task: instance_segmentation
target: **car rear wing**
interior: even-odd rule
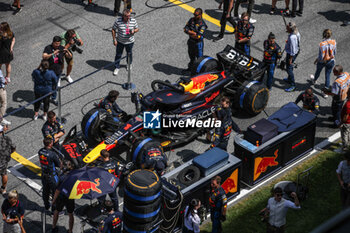
[[[241,74],[245,76],[245,78],[250,79],[254,79],[254,77],[260,76],[265,69],[264,63],[250,56],[245,55],[242,51],[238,50],[233,47],[229,45],[227,45],[224,50],[218,53],[217,54],[218,59],[224,68],[224,70],[229,72],[230,74],[234,75]]]

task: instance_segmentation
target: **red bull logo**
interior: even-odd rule
[[[306,142],[306,138],[304,136],[304,138],[299,141],[298,141],[292,145],[292,151],[295,151],[293,150],[297,148]]]
[[[101,189],[98,188],[99,185],[100,187],[100,178],[97,178],[93,181],[82,181],[78,180],[73,187],[73,188],[69,197],[69,199],[80,199],[84,194],[88,194],[91,191],[99,193],[102,193]]]
[[[279,149],[276,149],[275,153],[274,151],[274,156],[270,157],[259,157],[255,158],[254,169],[254,182],[261,174],[262,173],[266,172],[267,168],[271,166],[277,166],[278,164],[278,162],[276,160],[278,156],[278,153]]]
[[[221,186],[224,190],[226,194],[230,193],[234,193],[237,192],[238,186],[237,188],[238,178],[238,169],[235,169],[232,173],[224,182]]]

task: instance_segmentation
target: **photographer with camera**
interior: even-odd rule
[[[1,210],[3,218],[4,223],[3,228],[3,233],[25,233],[23,226],[24,209],[21,202],[19,200],[19,196],[17,190],[13,190],[8,193],[8,197],[4,201],[1,207]]]
[[[80,55],[84,51],[78,47],[83,46],[83,42],[79,35],[72,29],[70,29],[65,32],[64,32],[60,35],[61,39],[61,44],[59,44],[65,48],[63,49],[67,49],[71,54],[71,57],[65,56],[65,59],[67,64],[67,68],[66,77],[65,77],[69,83],[70,83],[74,82],[70,75],[71,72],[73,67],[73,52],[77,51]]]
[[[183,233],[199,233],[200,231],[199,224],[200,226],[200,218],[197,211],[201,206],[201,201],[198,199],[192,199],[189,205],[187,206],[186,207],[184,213],[184,220]]]
[[[340,190],[342,206],[343,209],[350,207],[350,153],[348,150],[345,155],[345,160],[344,160],[340,162],[336,171],[338,180],[340,184],[341,190]]]
[[[63,62],[64,57],[71,58],[72,56],[71,52],[67,49],[60,45],[61,43],[61,37],[56,35],[53,39],[52,44],[46,46],[43,52],[42,59],[44,60],[48,60],[49,62],[49,69],[54,71],[56,75],[58,78],[58,83],[56,87],[53,88],[57,90],[57,86],[59,86],[60,80],[60,76],[61,76],[64,64],[64,60]],[[56,99],[57,95],[56,91],[51,97],[51,102],[55,104],[55,105],[59,105]]]

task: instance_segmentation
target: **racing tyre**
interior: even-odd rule
[[[196,59],[192,67],[191,72],[191,76],[192,76],[203,73],[220,70],[220,66],[219,61],[212,57],[207,56],[203,56],[197,59]]]
[[[248,113],[248,114],[253,116],[258,114],[262,111],[264,110],[267,105],[269,97],[269,91],[267,87],[263,84],[257,81],[245,81],[241,87],[238,90],[235,103],[236,102],[237,103],[239,108]]]
[[[103,109],[93,108],[95,109],[91,109],[88,113],[84,115],[81,125],[81,128],[84,135],[88,140],[97,143],[103,141],[102,135],[100,131],[100,127],[102,123],[100,119],[105,119],[107,116],[107,112]]]
[[[144,170],[138,169],[140,170],[135,170],[129,173],[125,181],[125,197],[132,199],[134,203],[138,203],[143,205],[148,204],[153,202],[157,199],[160,198],[162,185],[160,179],[157,174],[153,171],[149,170]]]
[[[159,232],[159,226],[158,221],[159,223],[159,219],[158,217],[153,221],[149,223],[142,224],[138,223],[136,223],[133,221],[134,219],[129,217],[123,213],[124,221],[123,228],[123,232],[126,233],[135,233],[133,232],[142,233],[155,233]]]
[[[188,186],[194,183],[200,179],[200,172],[199,168],[193,165],[192,165],[183,169],[178,175],[179,182],[186,186]]]
[[[148,223],[153,221],[157,219],[160,211],[161,203],[161,198],[156,199],[156,201],[150,204],[142,205],[138,204],[134,204],[130,198],[124,198],[124,212],[123,210],[124,215],[131,219],[135,222],[140,223]]]

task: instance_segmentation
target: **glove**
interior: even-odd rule
[[[222,215],[221,214],[220,219],[222,222],[226,221],[226,215]]]

